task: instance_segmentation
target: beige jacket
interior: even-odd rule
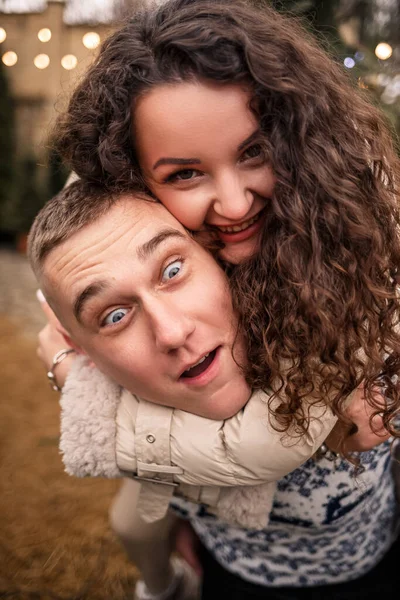
[[[67,473],[79,476],[133,477],[143,483],[137,509],[145,520],[154,521],[163,517],[173,494],[177,493],[197,502],[203,503],[225,520],[246,527],[261,528],[266,526],[277,481],[309,459],[316,451],[333,428],[337,418],[324,406],[314,406],[310,408],[311,421],[307,434],[296,438],[289,432],[283,435],[273,428],[273,417],[268,413],[267,396],[263,391],[254,393],[244,408],[232,418],[224,421],[215,421],[141,400],[117,385],[83,359],[78,357],[73,366],[62,394],[61,440],[60,447]]]

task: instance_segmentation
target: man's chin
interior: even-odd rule
[[[215,402],[208,412],[208,414],[202,415],[206,418],[223,421],[229,419],[234,416],[244,408],[248,401],[251,395],[251,390],[244,383],[242,393],[238,393],[238,389],[236,386],[235,394],[229,395],[229,391],[225,394],[220,403]]]

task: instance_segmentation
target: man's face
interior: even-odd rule
[[[101,370],[127,389],[148,401],[185,410],[208,418],[223,419],[234,415],[248,401],[249,389],[232,355],[232,349],[236,334],[236,322],[226,277],[213,258],[190,237],[179,223],[162,205],[130,197],[121,199],[108,213],[70,238],[50,252],[44,263],[43,282],[44,291],[57,315],[75,343],[84,350]],[[238,341],[235,345],[235,359],[243,361],[242,346]]]

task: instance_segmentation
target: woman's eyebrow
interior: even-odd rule
[[[181,158],[165,157],[158,160],[157,160],[155,164],[153,166],[153,170],[157,169],[159,166],[168,164],[175,165],[183,165],[196,164],[200,164],[201,162],[199,159],[195,158],[189,158],[187,159]]]
[[[152,166],[153,170],[157,169],[160,165],[183,165],[183,166],[195,164],[201,164],[200,159],[196,158],[181,158],[167,157],[163,157],[156,161],[156,163]],[[260,129],[257,129],[249,136],[242,142],[238,145],[238,151],[240,151],[250,143],[260,136]]]
[[[260,130],[259,128],[256,130],[242,142],[240,144],[238,147],[238,151],[240,151],[244,149],[247,145],[256,139],[260,137]]]

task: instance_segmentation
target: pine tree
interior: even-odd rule
[[[329,50],[343,67],[348,69],[360,87],[368,89],[373,99],[379,103],[399,135],[400,129],[400,0],[255,0],[259,3],[272,4],[278,10],[302,17],[304,23],[309,25],[321,40],[326,42]],[[393,55],[387,60],[380,60],[375,54],[375,48],[379,42],[389,43],[393,50]]]
[[[13,203],[12,218],[12,227],[15,232],[24,233],[28,233],[35,217],[44,204],[46,197],[43,189],[38,180],[38,167],[36,157],[32,154],[27,154],[19,161],[17,169],[18,174],[17,179],[15,198]]]

